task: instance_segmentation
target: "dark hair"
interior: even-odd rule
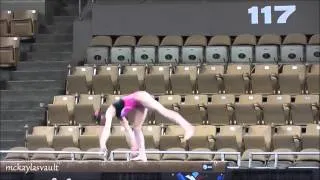
[[[124,101],[121,99],[117,101],[112,104],[115,108],[116,110],[116,117],[120,118],[122,109],[124,108]]]

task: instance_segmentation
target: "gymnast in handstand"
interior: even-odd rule
[[[120,119],[120,123],[125,129],[126,133],[128,136],[128,140],[132,151],[138,152],[134,158],[130,160],[143,161],[147,161],[145,150],[145,145],[144,136],[142,132],[142,126],[146,118],[148,110],[152,110],[156,111],[160,114],[172,121],[180,125],[185,131],[183,141],[190,139],[194,133],[194,127],[187,121],[178,113],[174,111],[168,109],[163,106],[157,101],[148,93],[144,91],[138,91],[123,97],[115,102],[111,105],[107,109],[104,117],[101,118],[105,120],[105,125],[102,132],[100,139],[100,145],[101,151],[107,151],[106,142],[110,134],[111,123],[114,116]],[[128,121],[127,116],[130,111],[132,119],[129,120],[132,121],[133,129],[130,126]]]

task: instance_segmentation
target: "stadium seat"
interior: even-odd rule
[[[121,126],[113,126],[108,140],[107,141],[107,147],[108,151],[121,151],[125,150],[126,151],[130,150],[129,143],[126,132],[125,133],[125,128]],[[120,153],[114,153],[114,160],[127,160],[126,154]]]
[[[319,94],[320,90],[320,64],[312,64],[309,71],[307,72],[306,77],[306,93],[311,94]]]
[[[161,95],[163,96],[159,96],[159,103],[160,103],[165,107],[171,110],[173,110],[178,111],[177,107],[179,103],[180,105],[181,100],[181,96],[179,95]],[[172,124],[174,123],[170,121],[165,117],[164,117],[157,112],[155,112],[154,115],[154,119],[156,124]]]
[[[182,59],[181,63],[188,64],[198,64],[203,62],[204,60],[204,48],[207,44],[207,40],[205,36],[199,35],[190,35],[186,40],[183,47],[182,48]]]
[[[320,59],[320,34],[316,34],[312,36],[311,37],[307,45],[306,46],[306,61],[309,62],[315,62],[319,63]]]
[[[234,110],[233,106],[235,102],[235,96],[232,94],[224,94],[222,95],[213,95],[211,98],[211,102],[208,102],[207,109],[207,115],[208,119],[207,120],[207,124],[220,125],[225,125],[232,124],[233,114]]]
[[[159,95],[168,94],[169,92],[169,77],[171,73],[171,67],[169,66],[154,65],[152,66],[148,66],[146,75],[145,76],[145,90],[150,93],[155,95]]]
[[[281,48],[281,61],[284,62],[302,62],[305,60],[304,51],[304,47],[307,43],[307,39],[305,35],[303,34],[294,33],[292,34],[288,34],[284,39]]]
[[[225,93],[243,94],[247,92],[248,92],[250,83],[250,79],[249,79],[251,71],[250,69],[250,65],[244,64],[230,64],[227,66],[227,70],[225,74],[223,74],[224,89]]]
[[[215,138],[215,148],[217,152],[238,152],[242,149],[243,133],[243,127],[238,125],[231,125],[229,126],[220,126],[220,127]],[[225,161],[237,162],[237,156],[235,155],[225,155]],[[214,160],[221,160],[222,156],[218,154],[214,156]]]
[[[235,112],[235,119],[234,123],[236,124],[243,125],[255,125],[260,123],[261,122],[262,114],[262,107],[261,109],[262,103],[262,95],[255,94],[253,95],[240,95],[239,98],[239,102],[234,104]]]
[[[296,152],[300,147],[300,140],[299,140],[301,136],[301,127],[299,126],[280,126],[276,127],[276,133],[273,135],[272,140],[272,146],[273,152]],[[291,166],[295,159],[295,155],[279,155],[278,158],[278,168],[286,168],[289,166]],[[269,167],[273,167],[274,165],[274,155],[270,155],[268,163],[267,166]]]
[[[194,65],[179,65],[173,67],[173,72],[170,77],[170,79],[172,91],[173,94],[191,94],[195,93],[196,86],[197,76],[198,67]]]
[[[63,148],[72,147],[78,147],[79,134],[80,134],[79,130],[79,126],[60,126],[57,128],[57,132],[53,137],[52,147],[56,150],[62,150]]]
[[[266,152],[270,151],[271,140],[271,136],[272,132],[271,126],[265,125],[251,125],[253,126],[249,126],[246,128],[246,132],[243,137],[244,148],[244,152],[242,155],[242,161],[241,166],[245,167],[248,166],[249,156],[249,152]],[[256,166],[260,167],[264,165],[268,158],[264,155],[255,155],[253,156],[252,157],[252,162],[251,166],[255,167]]]
[[[50,147],[52,146],[53,139],[54,133],[55,135],[55,130],[53,126],[36,126],[32,128],[34,129],[33,130],[31,134],[27,134],[26,137],[26,147],[30,150],[35,150],[39,148]]]
[[[159,38],[156,36],[142,36],[137,43],[136,48],[135,46],[134,53],[135,57],[134,62],[136,64],[155,64],[156,62],[156,54],[157,48],[159,45]]]
[[[198,93],[203,94],[214,94],[219,93],[222,91],[223,85],[222,76],[224,73],[224,66],[222,65],[202,65],[200,68],[197,81],[197,89]]]
[[[14,11],[14,16],[12,20],[11,21],[11,33],[13,36],[28,37],[33,37],[37,31],[38,25],[38,12],[35,10],[17,10],[19,11]]]
[[[129,64],[133,63],[133,56],[134,58],[133,51],[133,47],[137,46],[136,45],[136,38],[132,36],[119,36],[115,41],[112,48],[111,49],[111,63],[114,64]]]
[[[79,103],[75,105],[74,110],[74,125],[80,125],[78,124],[85,125],[94,125],[98,123],[95,119],[94,116],[95,112],[96,112],[100,110],[101,102],[102,102],[101,97],[100,95],[93,95],[81,94],[79,98]]]
[[[92,79],[94,71],[93,72],[93,67],[87,66],[77,66],[69,69],[69,75],[67,76],[66,89],[66,94],[90,94],[92,83]]]
[[[53,154],[48,153],[44,154],[40,153],[35,153],[31,156],[31,160],[56,160],[56,154],[52,153]],[[37,151],[56,151],[52,148],[38,148]]]
[[[161,42],[160,46],[158,50],[158,60],[159,64],[178,64],[180,61],[180,50],[183,45],[183,40],[181,36],[165,36]]]
[[[0,67],[15,67],[20,60],[20,38],[16,37],[0,37]]]
[[[92,64],[103,65],[109,63],[109,54],[110,48],[112,45],[112,41],[111,37],[107,36],[96,36],[94,37],[93,37],[89,46],[87,49],[87,53],[86,64]]]
[[[292,121],[291,123],[298,125],[305,125],[311,123],[319,123],[319,95],[298,95],[295,97],[295,101],[291,104],[291,115]]]
[[[1,11],[0,20],[0,36],[9,36],[10,34],[10,25],[11,21],[13,18],[13,12],[10,10],[6,10],[8,11]]]
[[[305,133],[302,134],[301,139],[302,144],[301,145],[301,152],[319,152],[320,150],[320,143],[319,139],[320,133],[320,125],[314,124],[307,124]],[[296,158],[295,166],[302,167],[306,167],[310,166],[315,167],[319,167],[320,163],[320,156],[310,155],[297,155],[297,160]]]
[[[69,95],[62,95],[58,96],[54,96],[53,104],[48,104],[47,121],[47,125],[69,125],[73,123],[74,108],[75,102],[75,96]]]
[[[113,94],[116,92],[118,84],[118,80],[119,70],[118,66],[112,65],[109,65],[105,66],[98,66],[96,69],[96,73],[92,78],[92,93],[95,94]]]
[[[278,81],[279,83],[279,90],[281,94],[300,94],[304,92],[305,77],[306,69],[305,65],[299,64],[286,64],[288,65],[283,65],[282,70],[282,72],[280,72]]]
[[[160,136],[160,141],[159,143],[161,152],[162,151],[185,151],[186,145],[186,143],[182,143],[183,136],[184,134],[184,130],[179,126],[175,125],[171,125],[166,127],[164,135]],[[163,160],[174,160],[179,161],[177,160],[183,161],[186,159],[187,155],[185,154],[163,154],[162,159]]]
[[[280,125],[289,124],[290,122],[290,107],[291,99],[290,95],[270,95],[268,96],[267,97],[267,101],[263,105],[263,115],[262,124],[275,125]]]
[[[208,98],[207,95],[187,95],[183,97],[182,96],[182,100],[178,106],[179,112],[180,114],[192,124],[205,124],[205,116],[206,112],[205,108],[208,102]]]
[[[198,125],[196,126],[195,127],[195,132],[194,136],[189,139],[188,142],[189,151],[202,151],[209,152],[213,150],[214,146],[214,137],[216,134],[216,127],[211,125]],[[209,154],[189,154],[187,158],[187,160],[192,161],[211,161],[213,157],[213,155]]]
[[[215,36],[210,39],[206,48],[206,63],[210,64],[211,63],[225,63],[229,62],[229,49],[231,45],[231,39],[229,36],[223,35],[219,35]]]
[[[251,87],[252,93],[265,94],[274,94],[278,88],[277,86],[278,72],[278,66],[275,64],[256,64],[254,68],[254,70],[251,74]]]
[[[73,116],[74,111],[74,107],[76,103],[76,97],[72,95],[57,95],[55,96],[54,96],[53,100],[53,104],[58,105],[67,105],[67,108],[71,118],[72,115]]]
[[[68,154],[58,154],[57,156],[57,160],[72,160],[72,155]],[[78,152],[80,152],[80,149],[76,147],[65,147],[67,148],[63,148],[62,151]],[[81,160],[81,154],[74,154],[74,160]]]
[[[254,35],[248,34],[241,34],[236,37],[231,47],[231,62],[240,63],[248,63],[253,62],[254,52],[254,47],[256,44],[256,38]]]
[[[4,158],[4,160],[9,161],[24,161],[29,159],[29,157],[28,153],[8,153]],[[27,151],[29,150],[25,147],[14,147],[9,149],[11,151]]]
[[[92,160],[93,161],[101,161],[105,160],[104,156],[102,155],[88,154],[84,154],[82,158],[82,160],[88,161]],[[100,147],[98,148],[91,148],[86,151],[88,152],[100,152]],[[106,155],[108,155],[107,153]]]
[[[119,93],[122,94],[127,94],[132,93],[138,90],[143,90],[144,88],[144,83],[146,71],[146,67],[142,65],[133,65],[131,66],[122,66],[122,70],[121,73],[118,78],[119,82]]]
[[[142,127],[142,131],[145,139],[145,147],[147,151],[158,151],[159,149],[160,136],[161,136],[162,129],[160,126],[156,125],[148,125]],[[157,161],[161,160],[161,155],[159,154],[147,154],[147,157],[148,161]]]
[[[87,151],[92,148],[100,148],[99,139],[99,137],[102,131],[103,127],[104,126],[84,126],[84,127],[80,129],[79,144],[80,149],[83,151]]]
[[[279,48],[281,44],[281,38],[279,35],[271,34],[265,34],[261,36],[256,46],[255,47],[255,62],[260,63],[277,63],[279,60],[280,55],[279,50]]]

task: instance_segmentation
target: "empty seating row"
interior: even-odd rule
[[[133,63],[138,64],[171,63],[182,63],[191,64],[204,62],[209,63],[239,62],[243,63],[256,62],[270,63],[279,62],[301,62],[306,60],[308,62],[319,62],[320,54],[320,43],[319,34],[311,36],[309,41],[305,34],[289,34],[282,40],[279,35],[269,34],[262,35],[258,41],[256,36],[249,34],[241,34],[236,37],[232,43],[231,37],[223,35],[212,36],[208,42],[207,37],[200,35],[194,35],[187,37],[184,41],[182,36],[166,36],[161,40],[156,36],[143,36],[138,40],[132,36],[119,36],[113,43],[111,37],[107,36],[94,36],[87,50],[86,64],[91,64],[129,64]]]
[[[0,37],[0,67],[13,67],[17,65],[17,64],[20,59],[20,38],[16,37]]]
[[[35,10],[19,10],[11,11],[13,10],[9,10],[5,11],[1,11],[0,24],[0,35],[3,36],[8,36],[29,37],[33,37],[37,31],[37,27],[38,27],[37,23],[38,17],[38,12]]]
[[[296,124],[301,125],[311,123],[319,123],[319,95],[299,95],[295,96],[285,95],[269,95],[265,97],[261,95],[241,95],[237,97],[231,94],[225,94],[221,95],[187,95],[183,96],[177,95],[164,95],[155,97],[161,104],[167,108],[177,111],[189,121],[193,124],[208,124],[219,125],[236,124],[241,125],[268,124],[272,125],[291,124]],[[104,113],[109,105],[121,97],[120,95],[109,95],[105,98],[99,95],[91,95],[83,94],[78,97],[70,95],[55,96],[53,103],[48,105],[47,122],[48,125],[94,125],[98,123],[98,119],[95,119],[94,114],[98,111]],[[150,111],[144,124],[172,124],[166,118],[155,112]],[[113,124],[119,124],[118,120],[114,119]]]
[[[315,124],[309,124],[305,126],[278,126],[274,127],[263,125],[257,125],[244,127],[239,125],[225,126],[200,125],[195,127],[195,135],[186,143],[181,141],[184,133],[181,127],[174,125],[163,127],[151,125],[152,126],[143,126],[142,130],[145,136],[146,149],[149,151],[163,150],[164,151],[195,151],[208,152],[212,151],[223,152],[242,152],[242,156],[241,160],[245,162],[249,160],[249,152],[319,152],[319,134],[320,126]],[[72,126],[61,126],[56,128],[52,127],[39,126],[33,128],[33,133],[27,135],[27,148],[31,150],[42,148],[54,147],[50,150],[68,150],[97,151],[99,146],[99,134],[101,130],[102,126],[88,126],[84,127]],[[191,161],[204,160],[221,160],[220,154],[213,155],[207,154],[148,154],[148,160],[187,160]],[[112,126],[111,134],[107,142],[108,151],[128,150],[130,149],[126,140],[126,133],[123,127],[119,126]],[[319,156],[309,155],[279,155],[279,162],[285,164],[290,164],[294,162],[305,161],[312,164],[319,165],[320,160]],[[273,166],[274,156],[256,155],[253,159],[254,164],[259,166],[268,165]],[[238,156],[234,155],[226,155],[224,160],[236,162]],[[116,160],[126,160],[126,155],[115,153],[113,157]],[[101,156],[97,155],[90,158],[86,155],[86,160],[94,159],[99,160],[103,159]],[[55,155],[51,154],[48,159],[54,159]],[[6,159],[14,159],[12,156]],[[76,155],[76,159],[80,159],[80,157]],[[72,157],[64,155],[69,159]]]
[[[253,67],[248,64],[228,64],[227,66],[221,65],[188,65],[166,66],[156,65],[152,66],[136,65],[126,66],[122,65],[118,66],[114,65],[98,66],[83,66],[69,67],[69,73],[66,84],[66,94],[86,93],[91,94],[127,94],[139,90],[145,90],[153,94],[208,94],[225,93],[242,94],[246,93],[263,94],[319,94],[320,90],[319,70],[320,70],[319,64],[306,65],[302,64],[279,65],[273,64],[257,64]]]

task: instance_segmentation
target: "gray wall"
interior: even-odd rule
[[[73,53],[72,57],[73,63],[71,64],[75,64],[79,61],[83,60],[86,54],[86,49],[92,37],[92,27],[91,20],[85,20],[79,21],[81,20],[75,20],[73,24]]]

